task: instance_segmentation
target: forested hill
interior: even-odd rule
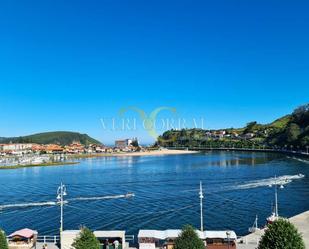
[[[157,144],[163,146],[221,146],[233,146],[237,147],[260,146],[270,146],[304,148],[309,145],[309,103],[294,110],[294,112],[281,118],[280,118],[269,124],[260,124],[255,121],[248,123],[246,127],[236,129],[232,128],[217,130],[190,129],[176,130],[170,130],[163,133],[158,139]]]
[[[93,144],[100,144],[102,143],[97,140],[93,138],[92,138],[86,134],[83,134],[75,132],[59,131],[55,131],[57,132],[48,132],[35,134],[26,136],[16,137],[0,137],[0,143],[27,143],[48,144],[53,144],[66,145],[70,144],[75,141],[79,142],[84,145]]]

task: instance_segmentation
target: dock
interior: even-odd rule
[[[309,249],[309,211],[307,211],[292,217],[288,219],[298,230],[302,235],[305,243],[305,247]],[[256,249],[260,240],[262,236],[265,232],[265,229],[261,229],[261,230],[242,237],[238,239],[238,241],[237,248],[242,249]]]

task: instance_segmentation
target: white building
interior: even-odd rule
[[[120,244],[122,249],[127,249],[129,248],[129,244],[125,241],[125,231],[116,230],[114,231],[94,231],[94,234],[96,237],[100,242],[100,244],[103,244],[107,239],[111,245],[113,242],[117,240]],[[72,245],[75,239],[79,236],[80,232],[80,230],[67,230],[62,232],[61,233],[61,249],[74,249]]]
[[[17,151],[30,150],[32,148],[33,144],[31,143],[12,143],[8,144],[1,144],[0,149],[0,150],[5,151]]]
[[[163,247],[170,248],[174,248],[174,242],[177,237],[181,234],[181,230],[140,230],[138,234],[139,249],[154,249]],[[196,232],[200,238],[204,241],[205,245],[207,244],[208,248],[212,248],[212,249],[216,248],[220,249],[224,248],[228,248],[232,249],[236,248],[236,243],[237,237],[235,231],[206,231],[202,232],[198,230]]]
[[[126,148],[132,144],[133,140],[131,139],[126,139],[122,140],[116,140],[115,143],[115,147],[121,149],[122,149]]]

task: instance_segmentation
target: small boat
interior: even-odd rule
[[[125,196],[125,198],[130,198],[135,197],[135,194],[130,192],[128,192]]]

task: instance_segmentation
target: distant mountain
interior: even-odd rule
[[[59,131],[55,131],[57,132],[48,132],[35,134],[26,136],[16,137],[0,137],[0,143],[27,143],[48,144],[53,144],[66,145],[70,144],[74,141],[80,142],[80,143],[84,145],[93,144],[100,144],[102,143],[97,140],[93,138],[92,138],[86,134],[83,134],[75,132]]]
[[[219,147],[223,146],[232,147],[230,146],[238,147],[263,146],[275,146],[284,147],[291,146],[304,148],[309,145],[309,104],[306,104],[295,109],[293,113],[282,117],[268,124],[260,124],[254,121],[249,123],[244,128],[230,128],[217,130],[190,129],[176,130],[170,130],[163,133],[158,139],[157,144],[163,146],[202,146]],[[225,135],[219,133],[219,131],[225,130]]]

